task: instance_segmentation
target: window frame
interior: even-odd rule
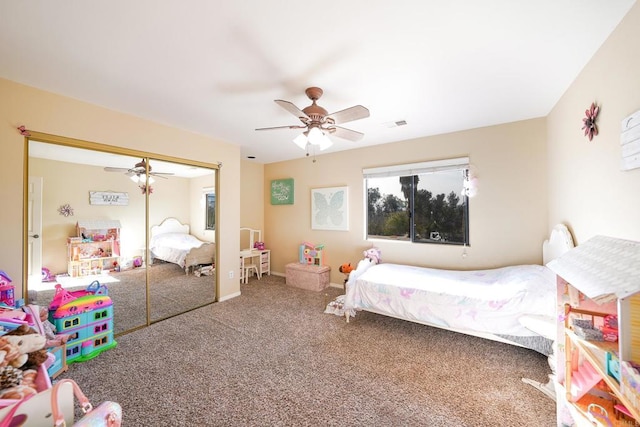
[[[216,195],[214,191],[209,190],[204,192],[204,197],[205,215],[204,219],[205,231],[215,231],[216,223],[215,211],[216,199]],[[210,205],[210,198],[214,198],[211,207]],[[210,215],[212,217],[213,225],[210,224]]]
[[[389,241],[398,241],[421,244],[425,243],[430,244],[465,246],[470,246],[469,233],[469,195],[464,191],[465,181],[469,181],[469,171],[470,165],[468,157],[455,158],[395,165],[363,169],[364,206],[364,232],[365,240],[380,240],[387,241],[387,239],[369,235],[369,228],[370,213],[369,204],[369,178],[413,177],[410,183],[409,199],[404,199],[410,208],[409,215],[408,239],[389,239]],[[416,239],[415,208],[415,194],[419,188],[416,184],[415,176],[456,170],[461,172],[460,192],[455,193],[460,197],[463,208],[462,241],[444,241],[428,239]]]

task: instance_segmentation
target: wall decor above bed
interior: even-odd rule
[[[311,208],[311,218],[312,230],[321,230],[348,231],[349,227],[348,212],[348,186],[338,187],[312,189]]]

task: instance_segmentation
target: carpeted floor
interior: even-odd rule
[[[196,308],[213,301],[215,296],[215,276],[197,276],[193,274],[186,275],[181,267],[175,264],[156,261],[150,268],[149,294],[151,311],[150,316],[151,322],[162,319]],[[108,294],[113,301],[114,313],[114,333],[119,334],[147,323],[146,306],[146,269],[140,268],[119,272],[112,272],[108,277],[118,280],[107,284]],[[48,306],[54,295],[54,289],[36,292],[29,292],[30,303]],[[87,280],[85,284],[79,287],[64,287],[68,290],[76,290],[85,289],[91,280]]]
[[[368,313],[360,313],[348,324],[340,317],[322,313],[327,303],[343,291],[335,288],[317,292],[288,287],[282,277],[265,276],[260,281],[253,279],[241,288],[242,296],[220,303],[216,303],[169,319],[118,338],[118,346],[89,361],[72,365],[63,376],[75,379],[94,404],[113,399],[123,405],[125,426],[465,426],[555,426],[555,403],[538,391],[522,382],[523,375],[544,382],[549,372],[546,358],[534,351]]]

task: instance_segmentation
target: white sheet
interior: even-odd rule
[[[202,244],[206,243],[189,234],[183,233],[166,233],[154,236],[150,240],[150,249],[154,257],[177,264],[184,269],[185,266],[185,259],[187,255],[192,248],[199,248]]]
[[[524,314],[555,316],[555,275],[547,267],[536,265],[526,265],[474,271],[457,271],[433,269],[385,263],[375,265],[361,260],[356,271],[352,272],[348,283],[344,309],[364,309],[408,320],[434,324],[448,328],[465,329],[492,334],[522,336],[532,336],[537,335],[525,327],[517,320]]]

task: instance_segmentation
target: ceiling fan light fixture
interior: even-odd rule
[[[319,145],[319,149],[322,151],[330,147],[333,143],[325,134],[322,134],[320,142],[318,145]]]
[[[333,143],[328,137],[323,130],[318,127],[312,127],[309,131],[308,140],[311,145],[318,146],[321,151],[322,151],[330,147]]]
[[[304,150],[306,149],[306,146],[308,142],[306,134],[306,132],[304,133],[302,133],[296,137],[293,141],[297,146]]]
[[[257,128],[256,131],[280,129],[308,129],[292,141],[308,154],[309,146],[316,147],[321,151],[330,147],[333,143],[328,136],[328,132],[336,137],[352,141],[359,141],[365,134],[335,125],[370,117],[369,110],[361,105],[356,105],[349,108],[328,114],[327,110],[317,104],[317,100],[322,96],[323,92],[321,88],[315,87],[309,87],[304,92],[313,103],[301,110],[295,105],[288,101],[278,99],[274,100],[278,105],[299,119],[303,124],[262,128]]]
[[[134,182],[138,184],[144,184],[145,182],[145,178],[143,175],[139,175],[135,174],[130,177],[130,179]],[[148,180],[149,184],[151,184],[155,182],[155,180],[153,177],[149,176]]]
[[[293,141],[297,146],[306,151],[308,145],[318,146],[320,151],[322,151],[330,147],[333,143],[323,131],[323,130],[317,127],[311,127],[310,131],[306,131],[296,137]]]
[[[308,137],[307,137],[310,144],[315,145],[320,145],[322,141],[322,136],[323,138],[324,134],[318,127],[311,127],[308,133]]]

